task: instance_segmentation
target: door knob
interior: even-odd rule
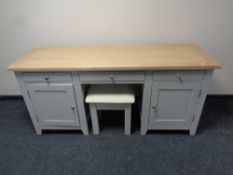
[[[71,107],[71,109],[74,113],[75,111],[75,107]]]
[[[156,113],[157,109],[157,106],[153,105],[155,106],[152,106],[152,108]]]

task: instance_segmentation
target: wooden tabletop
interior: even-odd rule
[[[126,70],[130,71],[137,70],[203,70],[220,68],[220,64],[208,55],[198,46],[189,44],[190,45],[119,45],[97,46],[78,46],[52,47],[36,48],[32,50],[20,59],[11,64],[7,69],[11,71],[33,72],[52,71],[99,71],[120,70],[124,71]]]

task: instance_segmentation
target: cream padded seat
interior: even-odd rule
[[[134,92],[130,86],[124,85],[94,85],[90,86],[88,93],[85,100],[86,103],[122,103],[134,103],[135,101],[135,97]]]
[[[133,90],[130,86],[126,85],[119,85],[113,84],[115,85],[91,85],[89,89],[86,97],[85,100],[86,103],[89,103],[90,110],[92,123],[93,131],[94,134],[99,134],[99,122],[97,114],[97,110],[124,110],[125,112],[125,134],[130,136],[131,132],[131,104],[135,102],[135,95]]]

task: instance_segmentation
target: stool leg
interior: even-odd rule
[[[96,105],[92,103],[90,103],[90,110],[92,123],[93,133],[94,134],[98,135],[100,133],[99,124],[97,113]]]
[[[125,135],[131,135],[131,104],[126,104],[125,107]]]

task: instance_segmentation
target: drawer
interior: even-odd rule
[[[23,73],[23,77],[25,81],[30,82],[72,82],[72,74],[70,73]]]
[[[167,81],[165,80],[170,81],[170,80],[179,81],[184,81],[182,80],[187,81],[185,80],[190,81],[195,81],[202,80],[204,76],[205,72],[206,71],[164,71],[166,72],[160,71],[162,72],[155,72],[154,75],[153,79],[159,81]]]
[[[111,83],[118,82],[143,82],[145,78],[144,72],[81,72],[79,73],[80,81],[83,82],[113,82]]]

